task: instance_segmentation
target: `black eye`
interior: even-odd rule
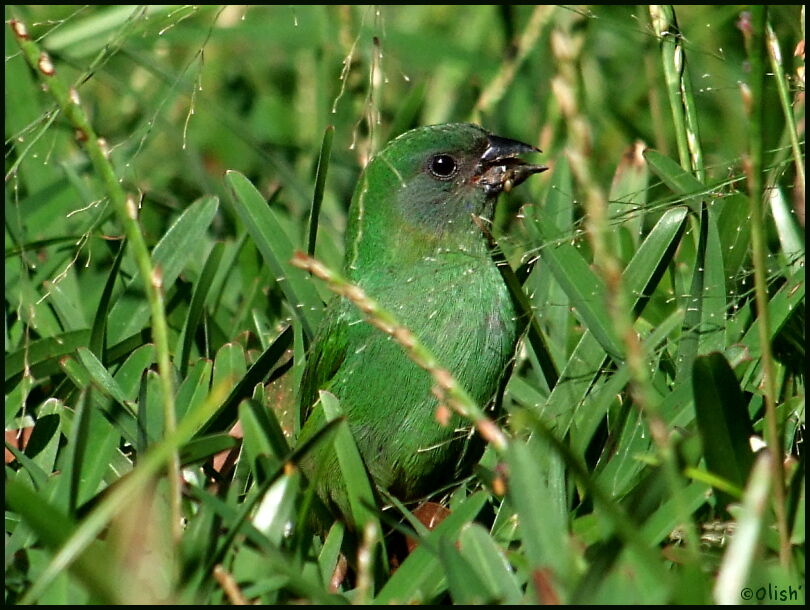
[[[458,168],[455,160],[450,155],[444,154],[438,154],[431,158],[428,166],[431,173],[437,178],[446,180],[453,177],[457,172]]]

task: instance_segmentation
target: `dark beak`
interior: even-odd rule
[[[488,195],[496,195],[502,191],[508,192],[514,187],[520,184],[530,176],[548,170],[546,166],[528,164],[517,156],[519,155],[534,152],[542,152],[538,148],[519,141],[490,134],[487,136],[488,146],[480,157],[476,173],[478,177],[478,184],[484,187]]]

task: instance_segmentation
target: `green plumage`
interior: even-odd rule
[[[448,124],[415,129],[393,140],[369,162],[357,185],[350,208],[344,274],[411,330],[482,407],[492,401],[510,364],[518,336],[518,322],[507,288],[490,256],[485,238],[472,216],[491,219],[498,192],[545,168],[524,164],[515,155],[537,149],[492,135],[472,124]],[[306,440],[325,424],[324,414],[317,402],[319,388],[336,394],[373,481],[404,501],[420,498],[466,472],[480,455],[482,445],[466,421],[455,415],[446,426],[436,419],[437,399],[431,394],[432,381],[428,373],[418,367],[390,337],[363,321],[361,313],[344,298],[331,301],[308,358],[298,401],[306,421],[298,442]],[[302,465],[323,499],[348,515],[348,501],[334,450],[326,443],[309,455]]]

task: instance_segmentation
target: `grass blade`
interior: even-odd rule
[[[308,237],[306,247],[307,253],[312,256],[315,254],[315,248],[320,210],[323,198],[325,184],[328,168],[334,134],[334,126],[330,126],[325,130],[317,165],[315,187],[312,204],[310,212]]]
[[[111,266],[110,271],[101,296],[91,330],[89,343],[88,347],[97,357],[101,362],[105,362],[106,340],[106,330],[109,311],[112,295],[126,248],[126,241],[122,241]]]
[[[226,175],[226,182],[233,192],[236,211],[246,226],[254,242],[279,282],[291,310],[301,321],[308,336],[312,338],[321,316],[323,306],[319,296],[307,274],[289,264],[293,254],[293,246],[281,227],[274,214],[261,195],[245,176],[231,169]]]
[[[753,431],[746,404],[733,371],[722,354],[715,353],[696,358],[692,374],[697,425],[702,438],[706,464],[709,470],[741,488],[745,485],[754,457],[749,444]],[[720,505],[727,505],[732,499],[720,490],[716,490]]]
[[[176,351],[180,354],[179,358],[181,379],[185,377],[187,373],[191,348],[199,323],[202,318],[204,305],[217,270],[221,261],[224,250],[224,243],[218,242],[214,246],[209,254],[194,290],[185,323],[180,337],[178,341],[181,347]]]

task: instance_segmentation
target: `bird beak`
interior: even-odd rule
[[[503,191],[509,192],[512,188],[520,184],[530,176],[548,170],[546,166],[528,164],[517,156],[521,154],[536,152],[542,152],[538,148],[518,141],[490,134],[487,136],[488,146],[480,157],[476,171],[477,183],[483,187],[488,195],[496,195]]]

